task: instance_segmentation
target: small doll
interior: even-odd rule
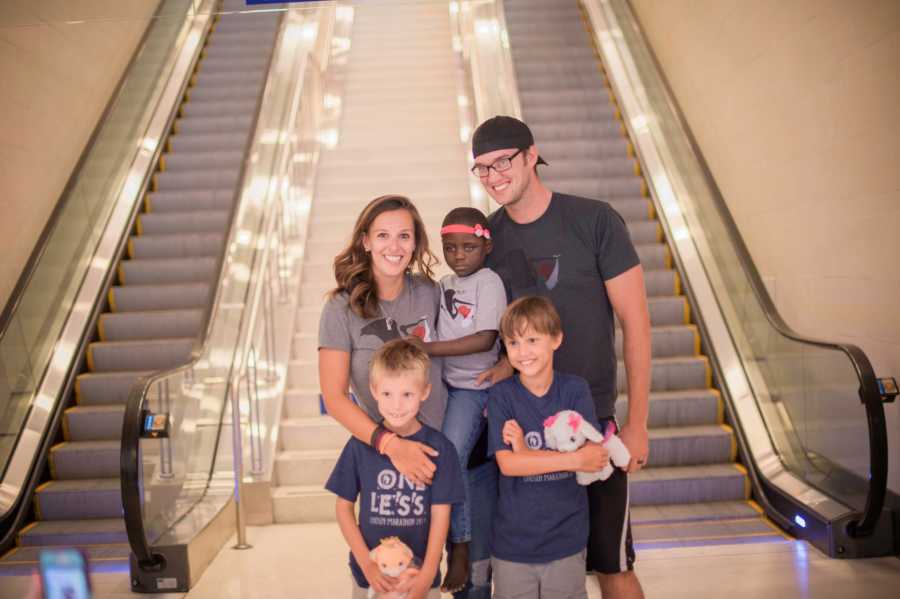
[[[414,577],[419,571],[413,564],[414,556],[412,550],[402,541],[397,537],[389,537],[381,540],[379,545],[370,551],[370,557],[376,563],[383,574],[397,579],[402,582]],[[403,599],[407,598],[407,593],[390,592],[386,593],[376,593],[374,589],[370,587],[368,591],[368,599]]]

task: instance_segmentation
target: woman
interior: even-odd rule
[[[358,217],[349,246],[335,257],[334,267],[337,284],[323,310],[319,330],[319,379],[324,402],[329,414],[363,442],[370,443],[377,438],[377,409],[369,388],[368,369],[372,354],[388,340],[415,335],[426,341],[433,339],[438,307],[438,289],[432,278],[432,267],[437,261],[429,249],[426,232],[420,215],[408,198],[388,194],[372,200]],[[430,483],[435,467],[428,456],[437,454],[427,445],[399,438],[387,444],[385,452],[397,470],[416,483]],[[442,381],[440,359],[434,359],[430,373],[431,394],[420,410],[419,417],[426,424],[440,431],[446,405],[447,391]],[[360,405],[354,403],[347,392],[351,387]]]

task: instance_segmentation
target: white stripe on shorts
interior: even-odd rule
[[[626,572],[628,569],[628,565],[626,549],[626,540],[629,521],[630,503],[630,483],[626,480],[626,502],[624,514],[624,520],[622,524],[622,529],[620,543],[620,564],[619,568],[620,572]]]

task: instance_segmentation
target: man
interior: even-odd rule
[[[556,369],[588,379],[600,424],[613,419],[617,389],[613,312],[622,327],[629,402],[628,417],[618,433],[633,457],[626,472],[637,472],[646,462],[649,450],[647,424],[650,371],[650,325],[642,268],[623,219],[605,202],[554,193],[541,182],[536,166],[546,163],[539,155],[528,125],[512,117],[498,116],[483,122],[473,134],[474,172],[488,193],[501,207],[488,218],[494,248],[486,263],[504,279],[511,301],[526,295],[542,295],[552,300],[562,319],[564,341],[556,353]],[[587,570],[596,573],[604,599],[643,598],[642,588],[633,570],[634,554],[630,529],[627,473],[617,469],[611,479],[588,486],[591,515]],[[481,376],[496,381],[513,374],[508,362],[503,360]]]

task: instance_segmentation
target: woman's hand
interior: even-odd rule
[[[383,574],[375,561],[369,559],[360,565],[364,575],[370,586],[378,593],[388,593],[394,591],[397,586],[397,579]]]
[[[437,457],[440,453],[429,446],[422,443],[403,439],[398,437],[390,442],[385,450],[385,454],[389,457],[393,465],[400,473],[413,482],[419,484],[431,484],[436,468],[435,464],[429,457]]]
[[[502,431],[502,436],[503,442],[511,446],[513,452],[518,452],[523,450],[527,447],[525,443],[523,428],[516,421],[511,419],[505,422]]]
[[[487,382],[493,385],[513,375],[514,371],[506,356],[502,356],[494,366],[478,375],[476,379],[476,385],[480,385]]]

